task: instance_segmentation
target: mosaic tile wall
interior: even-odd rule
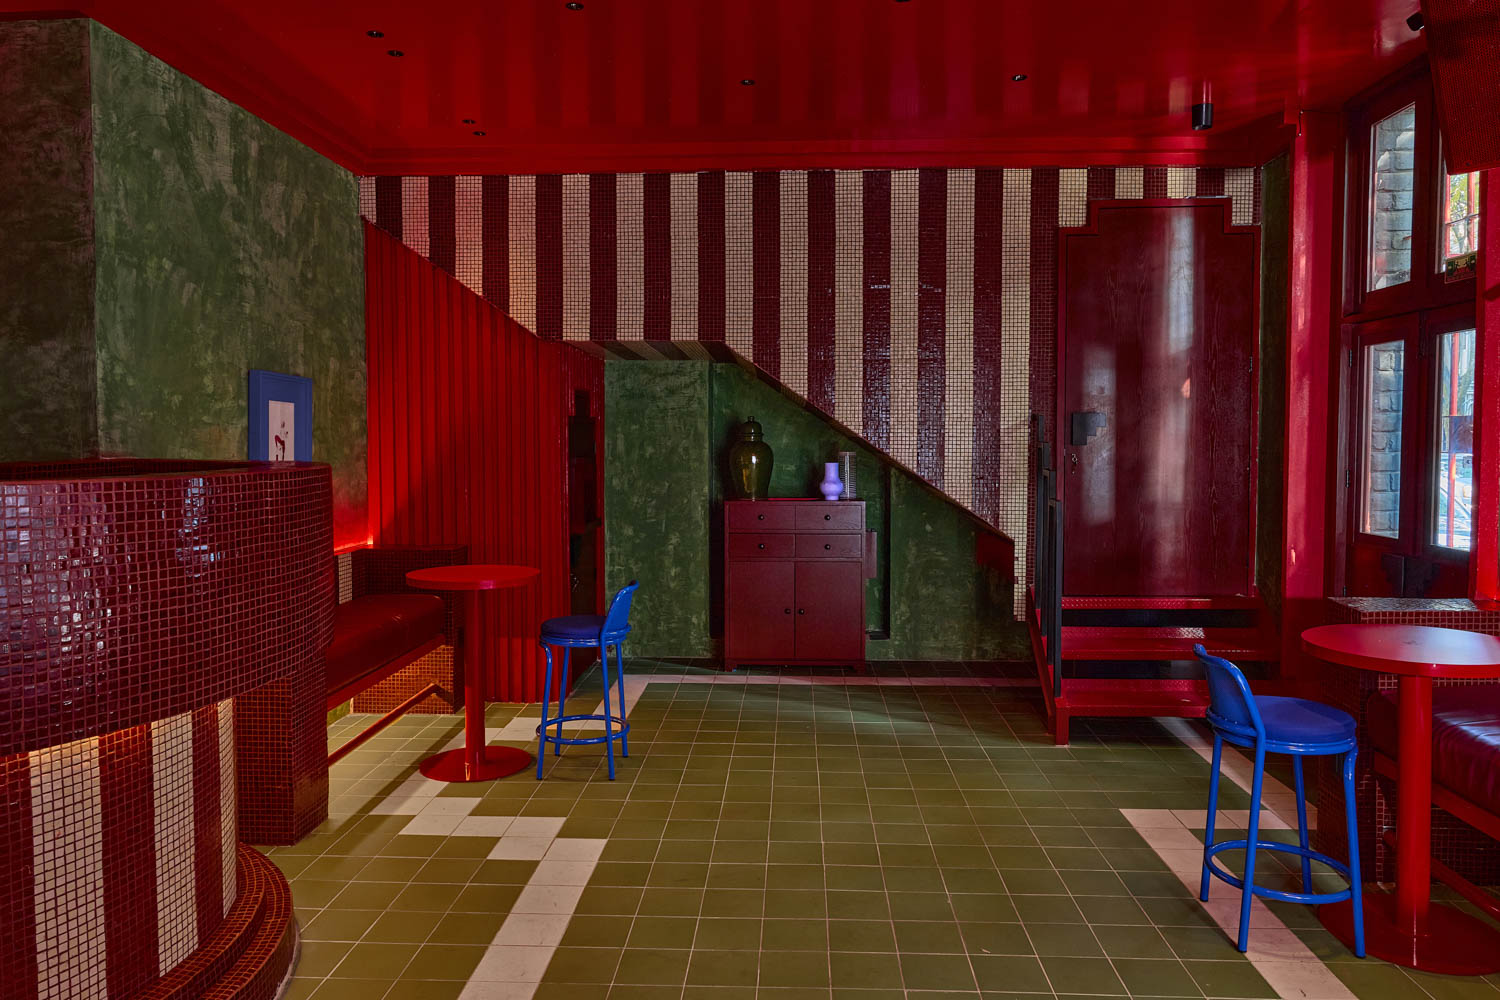
[[[589,342],[611,357],[721,358],[726,348],[749,360],[807,402],[1028,549],[1029,413],[1049,411],[1055,384],[1057,227],[1085,225],[1089,199],[1229,197],[1236,224],[1260,221],[1260,171],[1255,168],[1035,168],[1012,169],[839,170],[511,176],[382,177],[361,179],[361,214],[546,339]]]
[[[28,1000],[80,1000],[133,996],[176,968],[218,932],[237,897],[237,807],[233,700],[227,700],[173,717],[40,750],[0,758],[0,995]]]

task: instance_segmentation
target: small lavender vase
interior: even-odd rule
[[[837,501],[843,490],[843,485],[839,478],[839,464],[835,462],[824,463],[825,474],[820,486],[820,491],[824,499],[828,501]]]

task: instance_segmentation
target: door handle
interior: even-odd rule
[[[1106,427],[1107,419],[1104,413],[1097,411],[1074,411],[1069,414],[1069,444],[1076,447],[1087,445],[1090,439]]]

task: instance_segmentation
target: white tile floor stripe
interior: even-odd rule
[[[599,838],[559,838],[563,817],[476,817],[469,815],[478,800],[435,796],[445,785],[414,774],[369,811],[375,815],[409,815],[413,818],[400,833],[428,833],[444,826],[446,835],[497,836],[490,859],[538,860],[537,867],[461,993],[458,1000],[532,1000],[607,841]],[[1354,995],[1280,919],[1257,898],[1252,905],[1249,961],[1283,1000],[1357,1000]],[[646,687],[656,683],[951,687],[1028,687],[1036,682],[1026,678],[841,676],[835,675],[792,676],[740,673],[627,675],[623,684],[626,717]],[[1203,844],[1188,828],[1202,823],[1202,810],[1120,809],[1123,816],[1196,898]],[[1295,795],[1269,773],[1264,780],[1262,826],[1268,830],[1296,827]],[[1217,882],[1210,903],[1201,904],[1226,934],[1237,933],[1240,900],[1231,888]],[[1211,742],[1193,722],[1181,719],[1158,719],[1166,730],[1206,760],[1211,760]],[[488,741],[529,741],[535,739],[538,716],[518,716],[503,726],[486,728]],[[1223,775],[1243,790],[1249,790],[1252,762],[1227,747],[1223,759]],[[1247,810],[1221,810],[1218,822],[1242,830],[1248,818]],[[1309,828],[1316,828],[1315,811],[1309,808]],[[462,733],[450,745],[462,744]]]

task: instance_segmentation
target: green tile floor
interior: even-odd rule
[[[1202,810],[1208,767],[1200,755],[1150,719],[1075,724],[1073,745],[1054,748],[1044,730],[1034,686],[985,687],[959,677],[942,687],[933,668],[908,671],[927,679],[915,687],[890,666],[883,685],[683,682],[695,669],[638,662],[626,666],[635,683],[651,678],[631,707],[630,755],[609,783],[600,746],[575,747],[548,759],[545,782],[529,771],[492,783],[427,787],[419,816],[388,813],[414,785],[418,761],[449,744],[462,727],[457,716],[406,717],[332,769],[330,822],[295,846],[267,851],[291,881],[303,943],[289,997],[322,1000],[651,1000],[864,1000],[1113,996],[1259,998],[1278,995],[1121,810]],[[1362,1000],[1500,997],[1496,982],[1419,975],[1351,956],[1305,908],[1275,903],[1270,909],[1312,955],[1303,963]],[[490,726],[538,714],[536,706],[492,705]],[[582,680],[570,709],[598,704],[597,674]],[[333,746],[370,720],[351,715],[329,727]],[[1225,781],[1222,808],[1245,808],[1245,795]],[[508,982],[507,970],[531,965],[540,983]],[[1272,858],[1261,878],[1286,871]]]

